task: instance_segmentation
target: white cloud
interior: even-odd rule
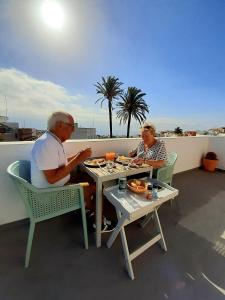
[[[0,69],[0,114],[4,114],[5,105],[3,103],[6,95],[8,110],[8,114],[12,122],[13,121],[26,121],[26,126],[34,127],[40,124],[38,128],[45,128],[45,124],[48,116],[52,111],[62,110],[70,112],[75,118],[79,122],[85,126],[90,125],[90,122],[93,118],[93,110],[88,107],[88,97],[79,94],[75,95],[70,95],[66,89],[49,81],[44,81],[38,80],[26,74],[15,69]],[[105,123],[105,118],[106,110],[99,110],[94,112],[95,118],[100,123]]]

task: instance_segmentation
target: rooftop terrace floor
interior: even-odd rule
[[[159,246],[155,245],[133,261],[135,280],[130,280],[125,269],[121,241],[118,237],[112,248],[108,249],[105,244],[109,234],[103,235],[103,245],[100,249],[95,248],[94,235],[89,235],[89,250],[83,249],[82,231],[77,215],[73,213],[37,224],[31,255],[30,266],[26,271],[23,266],[28,229],[28,225],[21,221],[12,226],[6,225],[0,227],[0,299],[4,300],[51,299],[108,299],[130,299],[155,299],[180,299],[217,300],[225,298],[225,172],[208,173],[198,169],[174,175],[173,186],[179,189],[180,193],[172,209],[169,204],[165,204],[158,210],[168,250],[165,254]],[[129,244],[133,249],[139,243],[145,241],[154,230],[153,224],[151,222],[143,229],[135,223],[128,226],[127,232]]]

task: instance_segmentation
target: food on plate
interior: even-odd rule
[[[138,185],[135,187],[139,190],[145,190],[146,189],[145,186]]]
[[[124,156],[118,156],[117,160],[122,162],[123,161],[128,161],[132,160],[132,158]]]
[[[147,185],[145,181],[143,180],[135,179],[131,179],[130,181],[129,179],[127,186],[128,184],[128,188],[132,191],[136,193],[143,193],[147,191]]]
[[[84,162],[86,165],[94,166],[98,166],[100,163],[100,165],[105,164],[105,160],[104,158],[100,158],[98,159],[89,159]]]
[[[131,182],[131,186],[137,188],[137,184],[135,182]]]

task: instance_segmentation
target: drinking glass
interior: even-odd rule
[[[152,189],[152,196],[155,201],[158,197],[158,185],[154,183],[153,182]]]
[[[113,172],[114,162],[111,160],[107,160],[106,163],[106,167],[108,171],[108,172],[112,173]]]
[[[118,185],[119,189],[118,188],[118,193],[122,193],[126,192],[127,180],[127,178],[125,177],[120,177],[118,181]]]

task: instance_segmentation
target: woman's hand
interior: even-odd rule
[[[136,151],[132,151],[128,153],[128,156],[131,157],[131,158],[136,156]]]
[[[143,158],[137,158],[133,160],[133,163],[137,164],[141,164],[140,165],[146,162],[145,161]]]

